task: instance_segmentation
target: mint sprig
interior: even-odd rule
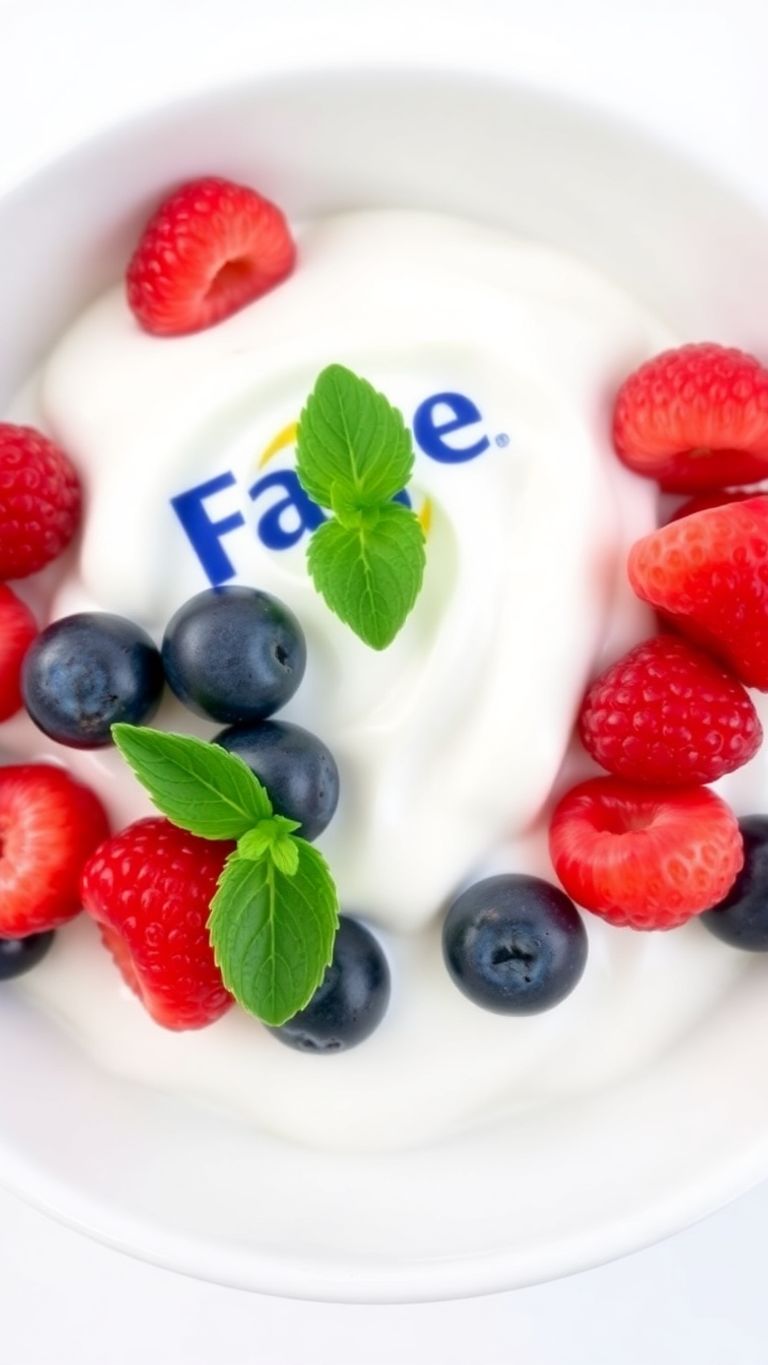
[[[209,928],[216,958],[225,984],[241,1005],[269,1025],[279,1026],[310,1001],[331,959],[337,923],[336,894],[327,864],[320,853],[305,841],[288,835],[297,860],[291,874],[268,855],[250,863],[235,853],[226,864],[211,906]]]
[[[156,806],[174,824],[200,837],[237,842],[236,850],[226,860],[211,907],[208,925],[214,955],[226,986],[245,1009],[269,1025],[279,1026],[309,1002],[331,961],[339,911],[337,891],[323,855],[295,834],[299,823],[275,813],[268,793],[253,772],[238,756],[201,739],[118,723],[111,729],[115,743]]]
[[[424,532],[413,511],[392,500],[411,478],[414,460],[411,438],[399,411],[364,379],[336,363],[323,369],[301,414],[298,431],[297,474],[308,495],[333,514],[312,536],[308,551],[308,571],[327,604],[368,645],[380,651],[392,642],[412,609],[422,585],[425,563]]]
[[[267,820],[263,820],[239,839],[237,851],[240,858],[250,861],[260,861],[267,852],[277,867],[288,876],[293,876],[298,866],[298,857],[297,840],[290,838],[294,831],[301,827],[299,823],[278,815]]]

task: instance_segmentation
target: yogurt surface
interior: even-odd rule
[[[304,683],[281,715],[316,732],[335,753],[343,782],[339,812],[321,841],[347,910],[382,932],[392,960],[394,991],[388,1019],[361,1049],[324,1061],[289,1052],[236,1008],[210,1029],[177,1037],[155,1026],[123,985],[85,916],[61,933],[47,960],[19,986],[57,1016],[107,1068],[249,1115],[265,1130],[301,1141],[341,1147],[409,1144],[486,1117],[499,1107],[526,1107],[624,1075],[695,1018],[735,978],[736,960],[694,925],[674,935],[641,936],[588,919],[592,955],[574,996],[550,1014],[522,1021],[485,1014],[459,995],[441,964],[440,912],[466,883],[498,870],[551,872],[545,853],[545,808],[558,781],[585,682],[604,657],[613,657],[652,628],[624,582],[629,545],[655,525],[655,490],[620,467],[610,446],[610,402],[623,375],[673,340],[637,303],[575,260],[474,224],[431,215],[392,211],[349,214],[308,224],[300,235],[296,275],[258,302],[210,331],[167,341],[140,332],[118,287],[99,299],[72,325],[10,417],[38,422],[73,455],[88,493],[81,546],[43,576],[40,602],[51,618],[82,609],[112,610],[140,622],[158,639],[175,608],[214,579],[262,587],[291,605],[306,632],[309,660]],[[333,360],[348,364],[396,401],[417,435],[412,497],[428,528],[425,587],[402,633],[385,653],[372,652],[330,613],[306,575],[307,513],[293,479],[292,427],[320,369]],[[59,760],[100,792],[118,826],[151,809],[116,752],[61,749],[21,718],[3,728],[4,753]],[[211,736],[217,731],[167,699],[156,724]]]

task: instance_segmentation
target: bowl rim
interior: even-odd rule
[[[322,1263],[316,1259],[277,1257],[253,1249],[234,1251],[155,1228],[153,1246],[147,1246],[146,1222],[130,1222],[97,1200],[79,1196],[73,1200],[70,1186],[46,1173],[44,1177],[13,1153],[10,1162],[0,1142],[0,1187],[44,1215],[106,1247],[163,1270],[228,1288],[299,1301],[381,1306],[426,1303],[487,1296],[567,1278],[635,1254],[695,1225],[759,1184],[768,1171],[768,1134],[748,1155],[718,1168],[704,1188],[699,1181],[694,1192],[648,1204],[642,1214],[601,1224],[588,1235],[573,1236],[526,1252],[495,1250],[488,1254],[426,1262],[404,1261],[403,1266],[382,1265],[365,1271],[353,1258]]]
[[[14,176],[5,187],[0,182],[0,210],[38,188],[38,183],[54,171],[66,170],[67,164],[95,154],[118,139],[130,138],[151,127],[156,119],[172,119],[197,105],[201,99],[221,108],[240,101],[256,88],[267,93],[278,92],[299,80],[356,82],[363,87],[376,80],[440,84],[452,81],[470,90],[504,94],[513,91],[528,101],[570,112],[582,122],[597,127],[608,124],[620,134],[673,163],[683,162],[688,169],[728,188],[729,197],[762,214],[766,204],[737,177],[732,177],[726,164],[713,165],[700,150],[665,141],[637,117],[622,110],[605,108],[578,94],[557,89],[515,73],[506,75],[498,70],[487,71],[479,60],[460,64],[385,54],[378,62],[356,62],[352,53],[328,63],[299,57],[265,73],[240,76],[231,81],[216,80],[180,94],[154,99],[149,106],[117,115],[111,122],[57,151],[52,151]]]

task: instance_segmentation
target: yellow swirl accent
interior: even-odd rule
[[[258,464],[259,469],[264,467],[284,448],[295,443],[298,430],[298,422],[292,422],[283,428],[273,439],[264,450],[259,459]]]
[[[259,457],[257,468],[262,469],[282,450],[296,442],[298,427],[298,422],[291,422],[278,433],[267,446]],[[432,500],[426,496],[424,502],[418,515],[418,519],[426,536],[428,536],[431,528],[433,512]]]

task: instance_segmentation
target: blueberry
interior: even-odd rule
[[[182,606],[173,617],[166,630],[161,651],[168,683],[184,705],[197,714],[230,724],[250,722],[266,718],[287,703],[301,683],[307,661],[304,635],[294,615],[284,604],[268,594],[248,587],[230,586],[202,591]]]
[[[733,946],[750,951],[768,951],[768,817],[754,816],[742,818],[739,823],[744,845],[744,865],[729,893],[720,903],[700,916],[701,921],[710,932],[723,941]]]
[[[54,931],[49,931],[18,938],[0,938],[0,982],[18,977],[35,967],[46,955],[54,939]]]
[[[385,1016],[390,996],[390,975],[387,960],[377,940],[361,923],[346,916],[341,916],[331,964],[310,1003],[290,1020],[278,1028],[270,1030],[280,1041],[297,1050],[314,1053],[338,1052],[355,1046],[368,1038]]]
[[[240,757],[252,770],[267,789],[276,812],[299,822],[301,827],[296,833],[310,841],[316,839],[330,823],[337,807],[339,795],[339,774],[334,758],[324,743],[310,732],[292,723],[268,720],[248,726],[231,727],[219,733],[213,741]]]
[[[147,633],[127,619],[105,613],[78,613],[53,622],[35,641],[25,657],[22,675],[23,700],[32,719],[42,731],[61,744],[84,749],[103,747],[111,742],[110,726],[117,722],[143,723],[152,717],[159,703],[164,681],[161,657]]]
[[[449,972],[456,984],[474,1003],[498,1013],[533,1014],[552,1008],[569,994],[580,980],[587,959],[587,937],[583,922],[572,902],[561,890],[536,877],[512,874],[491,877],[472,886],[451,905],[443,925],[443,952]]]

